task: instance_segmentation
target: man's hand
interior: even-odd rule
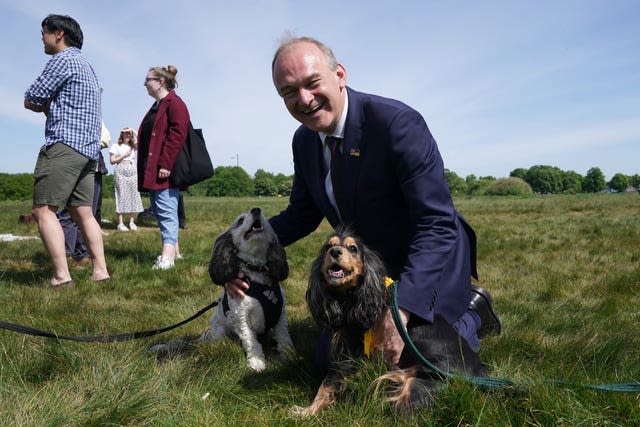
[[[393,318],[389,309],[387,308],[384,314],[373,327],[372,347],[383,351],[383,355],[385,360],[389,365],[394,366],[398,363],[405,344],[396,327]],[[401,320],[406,328],[410,315],[410,313],[402,309],[399,309]]]
[[[244,276],[244,272],[240,271],[237,278],[233,279],[225,284],[225,287],[229,296],[230,297],[236,299],[241,299],[245,297],[245,291],[249,289],[249,284],[242,280]]]
[[[48,116],[50,104],[50,100],[48,100],[42,105],[38,105],[34,104],[26,98],[24,100],[24,107],[32,111],[40,113],[41,112],[45,114],[45,116]]]

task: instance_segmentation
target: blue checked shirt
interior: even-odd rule
[[[25,93],[25,98],[35,105],[42,106],[50,99],[49,113],[46,120],[45,133],[45,146],[60,142],[64,143],[90,159],[97,160],[100,149],[101,123],[101,95],[100,86],[96,75],[92,67],[78,48],[69,47],[54,55],[48,61],[42,73]]]

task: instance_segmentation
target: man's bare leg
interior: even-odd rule
[[[40,235],[47,251],[49,254],[54,267],[54,275],[50,282],[51,286],[56,286],[62,283],[69,282],[71,278],[68,267],[65,249],[65,240],[63,231],[56,214],[57,207],[44,205],[34,205],[32,208],[32,213],[38,225]]]

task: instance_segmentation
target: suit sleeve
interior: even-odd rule
[[[463,286],[458,276],[464,276],[464,271],[457,271],[460,252],[460,231],[457,216],[444,174],[443,162],[434,139],[421,115],[412,110],[402,110],[392,120],[389,128],[391,145],[392,162],[408,212],[410,236],[407,259],[399,279],[400,283],[398,297],[400,307],[429,321],[433,320],[434,307],[437,302],[439,294],[450,292],[457,293],[453,288]],[[441,311],[451,312],[451,306]],[[460,307],[453,311],[461,311]]]
[[[294,159],[294,181],[292,187],[289,203],[286,209],[270,219],[270,223],[283,246],[287,246],[304,237],[316,230],[324,217],[324,215],[315,202],[309,191],[304,172],[301,167],[301,159],[294,143],[293,151]]]

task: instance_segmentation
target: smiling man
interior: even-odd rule
[[[355,91],[346,86],[347,72],[327,46],[312,38],[295,38],[283,42],[274,55],[272,66],[273,83],[291,115],[302,124],[293,137],[293,152],[295,175],[289,206],[269,221],[285,247],[313,232],[325,217],[334,228],[349,226],[365,243],[382,257],[389,275],[398,282],[398,301],[404,323],[432,325],[436,316],[443,318],[462,336],[461,343],[477,351],[479,347],[478,336],[500,333],[500,324],[491,307],[491,298],[486,290],[471,285],[471,277],[475,275],[475,233],[456,211],[445,179],[443,162],[434,139],[421,115],[413,109],[398,101]],[[374,342],[391,365],[398,364],[404,345],[388,311],[374,329]],[[248,285],[240,279],[226,285],[230,294],[240,298]],[[327,367],[322,359],[327,342],[321,337],[317,352],[319,367]]]
[[[101,230],[92,212],[94,181],[100,149],[101,123],[101,89],[96,75],[90,64],[81,53],[83,34],[77,22],[69,16],[49,15],[41,23],[41,33],[45,53],[52,56],[40,75],[25,93],[24,107],[35,112],[46,114],[45,145],[40,149],[34,173],[35,180],[32,212],[38,224],[40,234],[54,266],[54,274],[49,283],[55,289],[74,287],[68,267],[65,249],[64,233],[56,215],[57,210],[67,207],[75,223],[79,226],[89,250],[93,265],[92,278],[95,282],[109,279],[105,260]]]
[[[334,133],[347,106],[346,79],[347,74],[345,68],[336,62],[331,53],[329,57],[322,52],[323,47],[310,43],[301,43],[282,45],[280,54],[275,55],[273,67],[273,75],[274,83],[278,92],[283,99],[288,110],[292,116],[310,130],[327,134]]]

